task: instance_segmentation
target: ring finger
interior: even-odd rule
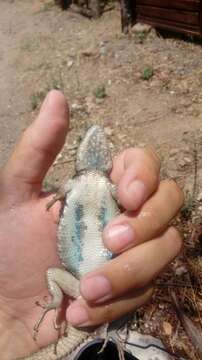
[[[82,308],[86,316],[79,322],[79,317],[81,314],[81,300],[77,300],[68,308],[68,320],[77,325],[98,324],[103,322],[103,318],[105,311],[109,317],[108,307],[106,307],[111,299],[117,298],[133,291],[132,297],[125,296],[121,301],[120,307],[120,300],[116,300],[113,304],[113,311],[110,309],[111,316],[118,317],[132,310],[131,307],[137,307],[137,297],[139,292],[150,284],[180,251],[182,244],[181,236],[172,226],[164,232],[160,237],[140,245],[125,252],[116,258],[104,265],[96,271],[90,273],[83,277],[80,286],[80,290],[83,297],[87,302],[84,302]],[[148,299],[148,293],[143,291],[143,295],[142,299]],[[102,303],[103,309],[96,312],[97,305],[101,306]],[[78,307],[78,312],[75,311],[76,307]],[[89,303],[94,305],[90,307]],[[73,314],[77,314],[77,320],[75,315]]]

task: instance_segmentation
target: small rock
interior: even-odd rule
[[[99,51],[100,53],[100,55],[106,55],[108,51],[106,46],[104,45],[102,46],[101,46]]]
[[[86,108],[84,104],[73,103],[71,107],[71,113],[72,115],[76,114],[80,114],[78,115],[83,117],[87,115],[88,113]]]
[[[165,321],[163,321],[163,325],[162,323],[164,332],[167,336],[171,336],[172,332],[173,331],[172,326],[169,322]]]
[[[97,105],[99,105],[103,103],[104,101],[104,99],[102,98],[96,98],[95,101]]]
[[[71,106],[72,110],[77,110],[79,107],[80,106],[76,103],[73,103]]]
[[[178,67],[179,68],[176,68],[175,72],[177,75],[181,75],[180,76],[185,74],[185,70],[184,67]]]
[[[104,130],[107,136],[111,136],[113,133],[113,129],[109,127],[105,127]]]
[[[134,25],[131,30],[133,34],[134,33],[141,33],[141,32],[145,33],[149,33],[151,29],[151,26],[143,23],[138,23]]]
[[[180,160],[178,164],[179,164],[180,167],[184,167],[186,164],[187,163],[183,160]]]
[[[190,153],[190,147],[189,146],[185,146],[183,149],[184,152],[186,153]]]
[[[200,192],[197,197],[197,200],[200,202],[202,202],[202,192]]]
[[[82,55],[85,57],[90,57],[94,55],[93,50],[89,49],[88,49],[84,51],[83,50]]]
[[[179,149],[178,148],[174,148],[170,150],[170,156],[173,156],[179,153]]]
[[[184,162],[187,164],[191,164],[192,162],[192,160],[188,157],[184,157]]]
[[[95,106],[93,97],[89,96],[90,97],[86,97],[85,101],[86,101],[87,110],[89,113],[93,110],[94,106]]]
[[[175,270],[175,274],[178,276],[181,276],[189,271],[187,269],[183,264],[182,266],[180,266]]]
[[[127,139],[127,135],[123,133],[122,135],[122,133],[118,133],[117,135],[118,139],[122,142]]]
[[[70,68],[71,68],[74,62],[72,61],[74,60],[70,60],[69,62],[68,60],[67,67]]]

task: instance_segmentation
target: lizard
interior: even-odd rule
[[[120,213],[120,209],[116,197],[116,190],[115,185],[111,183],[109,177],[112,167],[112,163],[111,152],[106,139],[103,129],[97,125],[93,125],[87,132],[77,151],[76,160],[76,173],[74,177],[68,180],[64,187],[63,191],[58,193],[48,205],[48,209],[57,200],[64,198],[64,203],[59,222],[57,234],[57,241],[59,257],[64,268],[49,268],[46,273],[47,286],[52,298],[50,302],[43,306],[44,309],[40,319],[34,328],[36,334],[47,312],[53,309],[59,309],[62,303],[64,294],[74,298],[80,297],[79,286],[79,279],[88,272],[95,269],[112,258],[112,254],[109,250],[105,248],[102,239],[102,233],[104,228],[110,220]],[[95,332],[90,329],[83,330],[69,325],[68,330],[67,337],[63,336],[57,342],[56,352],[54,343],[24,359],[29,360],[40,360],[44,359],[51,360],[72,358],[72,355],[87,339],[90,340]],[[118,345],[119,358],[123,358],[123,353]]]

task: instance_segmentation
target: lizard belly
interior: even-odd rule
[[[101,265],[111,258],[111,253],[104,247],[102,239],[102,233],[106,224],[120,212],[116,202],[113,198],[109,188],[109,184],[106,179],[98,176],[89,175],[85,178],[83,177],[74,188],[66,201],[60,221],[58,233],[58,246],[60,258],[65,268],[78,278]]]

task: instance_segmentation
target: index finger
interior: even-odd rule
[[[159,159],[155,153],[152,148],[147,148],[143,149],[137,148],[131,148],[124,151],[114,159],[114,164],[111,176],[112,181],[117,185],[118,189],[118,197],[120,202],[126,210],[137,210],[144,202],[147,198],[151,196],[153,192],[157,189],[159,182],[160,163]]]

